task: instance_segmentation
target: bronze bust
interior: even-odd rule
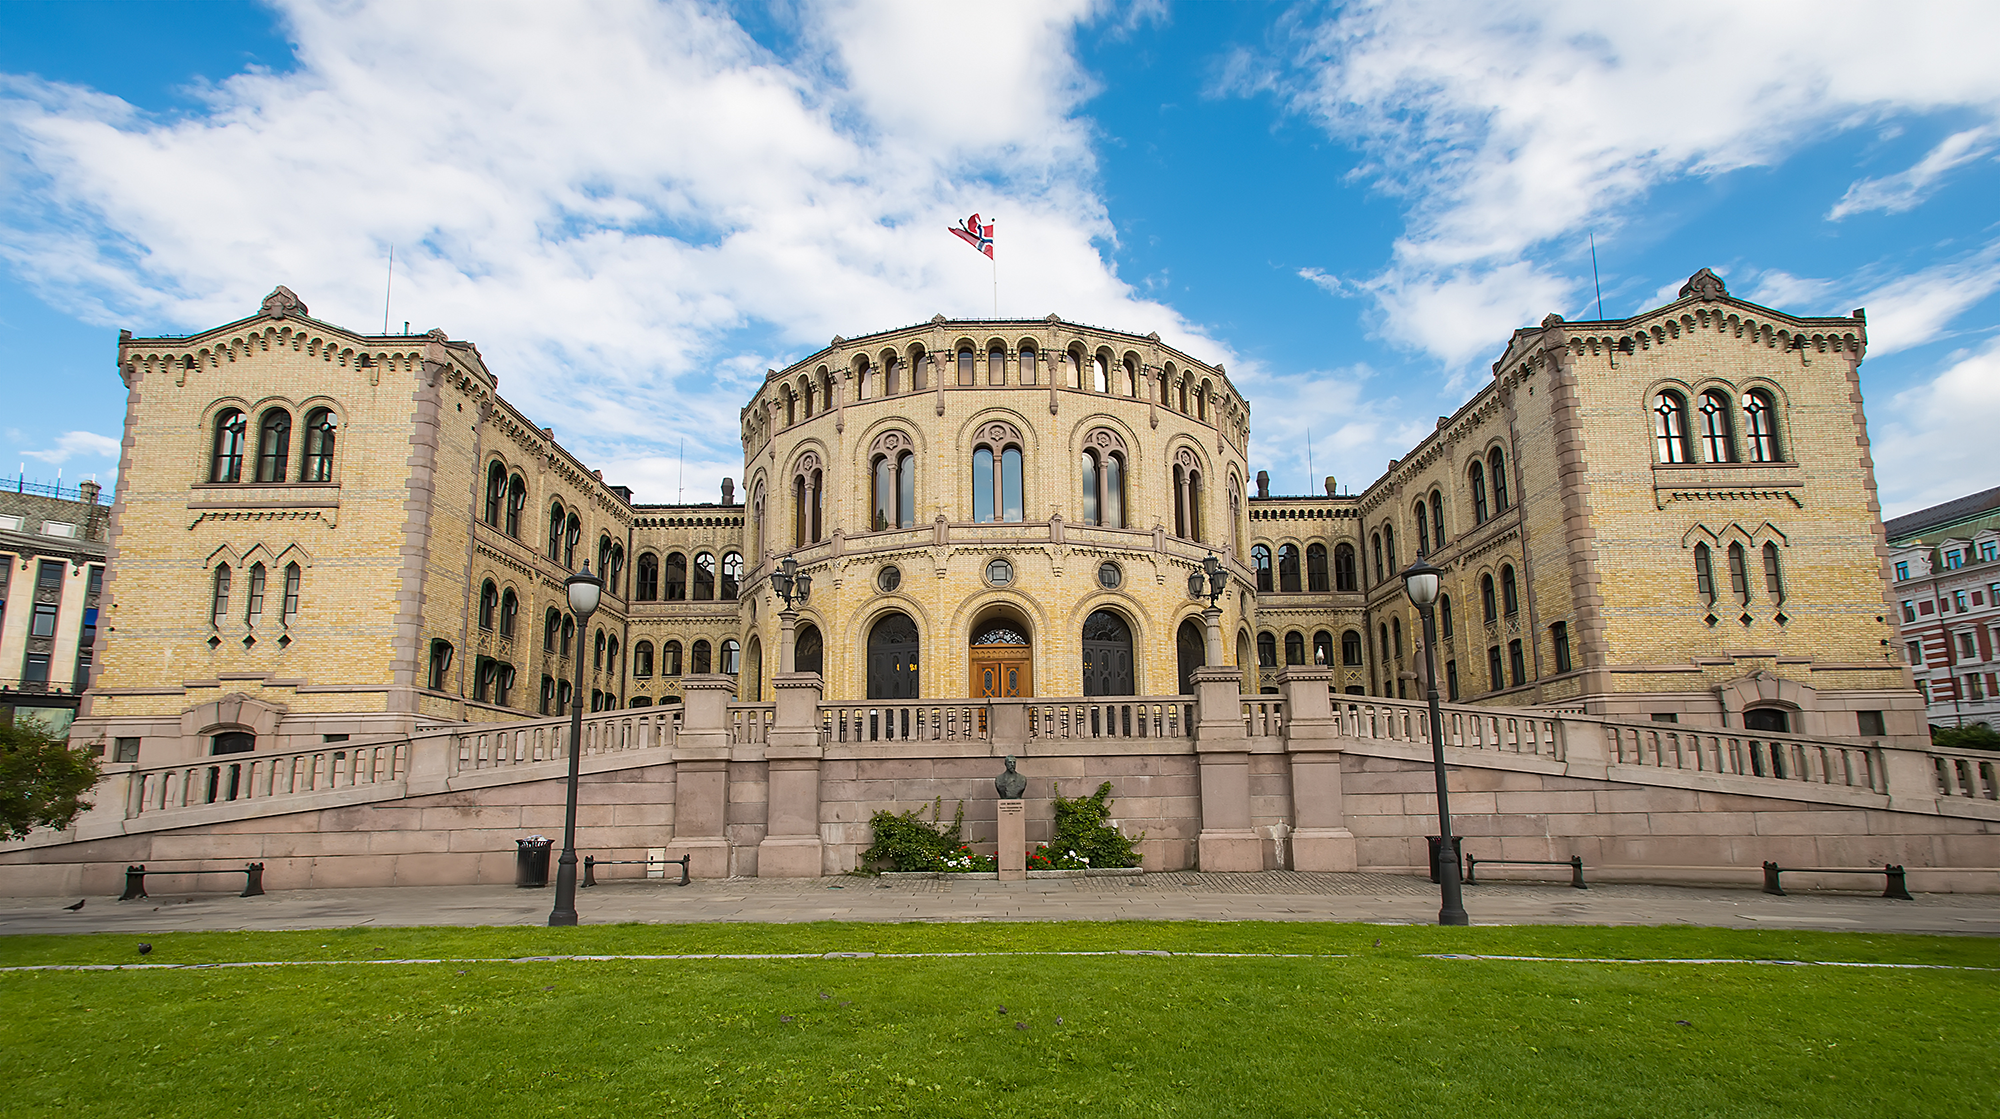
[[[1000,798],[1009,800],[1020,799],[1025,791],[1026,779],[1016,771],[1014,756],[1010,755],[1005,758],[1005,769],[995,780],[995,786]]]

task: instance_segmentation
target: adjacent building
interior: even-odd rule
[[[2000,488],[1994,488],[1892,519],[1885,525],[1893,555],[1890,606],[1900,624],[1902,652],[1926,701],[1928,723],[1935,728],[1955,728],[1980,724],[2000,728],[2000,631]]]
[[[75,489],[23,481],[0,491],[0,722],[32,722],[58,735],[68,730],[93,673],[100,600],[105,573],[107,514],[98,484],[87,480]]]

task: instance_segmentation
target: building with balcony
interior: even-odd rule
[[[1927,722],[1935,728],[1956,728],[1982,723],[2000,730],[2000,622],[2000,487],[1891,519],[1886,525],[1891,551],[1890,608],[1900,626],[1900,646],[1926,704]]]

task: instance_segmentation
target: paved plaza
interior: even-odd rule
[[[1172,872],[1122,878],[1043,879],[1003,883],[986,879],[892,880],[865,878],[698,880],[683,888],[668,881],[622,880],[579,891],[578,910],[584,923],[810,922],[1145,920],[1231,921],[1252,920],[1430,923],[1438,910],[1438,890],[1426,880],[1389,874],[1273,872],[1235,874]],[[1604,884],[1580,892],[1565,885],[1508,883],[1466,887],[1466,905],[1475,924],[1662,925],[2000,935],[2000,895],[1922,894],[1905,903],[1859,893],[1796,893],[1781,898],[1750,889]],[[0,898],[0,934],[302,929],[356,927],[541,925],[546,921],[553,890],[481,885],[275,891],[260,897],[168,893],[129,902],[92,896],[79,911],[64,910],[69,898]]]

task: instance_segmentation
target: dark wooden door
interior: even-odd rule
[[[1087,618],[1082,631],[1083,675],[1085,696],[1136,694],[1131,631],[1123,619],[1110,611],[1098,610]]]
[[[868,645],[868,698],[893,700],[918,698],[919,693],[918,673],[919,643],[916,625],[904,614],[891,614],[876,623],[870,633]]]

